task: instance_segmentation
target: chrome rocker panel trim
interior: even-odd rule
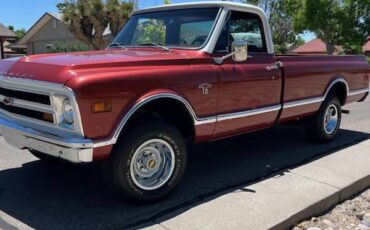
[[[342,78],[339,78],[331,82],[324,95],[323,96],[306,99],[302,100],[298,100],[290,102],[284,103],[283,108],[284,109],[286,109],[301,106],[312,104],[319,103],[323,102],[327,97],[329,93],[333,86],[337,83],[344,83],[346,88],[347,98],[352,96],[356,96],[356,95],[368,93],[370,90],[369,88],[360,89],[351,91],[350,92],[349,87],[346,81]]]
[[[110,145],[112,145],[116,143],[122,130],[128,121],[134,113],[144,105],[152,101],[159,99],[172,99],[176,100],[180,102],[186,107],[193,119],[193,122],[195,126],[213,123],[215,123],[217,118],[216,116],[204,118],[198,118],[189,102],[182,97],[172,93],[159,93],[161,94],[157,94],[150,96],[149,96],[138,101],[133,107],[124,117],[116,129],[112,138],[104,141],[94,143],[94,148]]]
[[[80,138],[67,138],[59,137],[29,128],[23,126],[19,124],[14,120],[5,118],[6,117],[0,116],[0,132],[3,136],[7,143],[11,145],[20,149],[29,149],[38,151],[48,155],[61,158],[74,163],[93,162],[93,154],[92,141],[88,139]]]
[[[365,93],[369,92],[369,89],[365,89],[355,90],[349,93],[349,88],[347,82],[343,78],[339,78],[335,80],[328,86],[324,96],[301,100],[285,103],[282,105],[275,105],[267,107],[239,112],[201,118],[197,117],[192,107],[188,101],[182,97],[178,95],[171,93],[162,93],[153,95],[145,98],[137,102],[134,106],[124,117],[121,121],[114,134],[112,138],[105,140],[96,142],[93,144],[93,148],[106,146],[115,144],[123,128],[133,114],[140,108],[147,103],[159,99],[163,98],[172,99],[176,100],[184,104],[187,109],[192,117],[194,125],[196,126],[215,123],[221,121],[236,119],[277,111],[281,109],[285,109],[316,103],[320,103],[324,101],[331,89],[335,84],[340,82],[345,84],[347,91],[347,97]]]

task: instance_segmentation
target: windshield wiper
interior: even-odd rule
[[[108,45],[109,48],[116,47],[120,48],[127,49],[126,47],[121,44],[116,42],[112,42],[112,43]]]
[[[157,43],[151,42],[147,43],[139,44],[139,46],[152,46],[160,48],[166,50],[166,51],[170,51],[171,50],[167,47]]]

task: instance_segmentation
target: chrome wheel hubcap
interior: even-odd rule
[[[330,105],[327,109],[325,113],[324,120],[324,127],[325,131],[327,134],[331,134],[336,130],[338,121],[338,110],[336,106],[334,105]]]
[[[158,188],[164,185],[170,178],[174,170],[175,162],[175,156],[174,151],[171,145],[165,141],[161,139],[154,139],[147,141],[140,146],[135,152],[132,159],[130,166],[130,174],[132,179],[136,186],[144,190],[153,190]]]

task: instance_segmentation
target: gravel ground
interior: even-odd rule
[[[292,229],[295,230],[338,230],[344,229],[359,230],[370,230],[370,189],[351,200],[348,200],[332,209],[331,211],[324,215],[319,217],[314,217],[307,221],[301,223]]]

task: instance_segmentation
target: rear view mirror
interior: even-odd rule
[[[232,57],[235,62],[242,62],[247,60],[248,56],[248,46],[246,41],[239,40],[241,41],[236,41],[232,43]]]
[[[249,56],[248,55],[248,45],[246,41],[240,40],[232,43],[232,52],[222,57],[216,58],[214,58],[215,63],[219,65],[222,65],[224,60],[230,57],[236,62],[243,62],[247,60]]]

